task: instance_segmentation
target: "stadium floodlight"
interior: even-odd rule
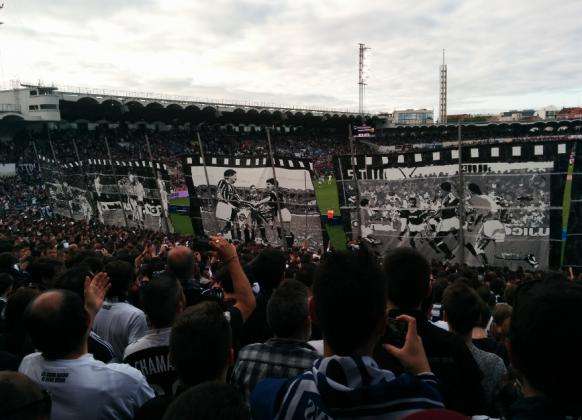
[[[443,61],[440,67],[440,79],[439,112],[439,123],[446,125],[447,123],[447,66],[445,62],[445,49],[443,49]]]
[[[365,80],[365,51],[371,49],[363,43],[359,43],[359,76],[358,80],[359,92],[359,114],[362,115],[364,114],[364,96],[366,83]]]

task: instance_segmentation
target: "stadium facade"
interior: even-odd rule
[[[116,90],[82,88],[65,86],[61,87],[24,83],[13,81],[11,89],[0,91],[0,120],[5,118],[29,121],[61,121],[59,101],[72,102],[84,101],[127,108],[131,106],[162,108],[169,108],[181,110],[193,109],[198,110],[213,110],[217,112],[231,112],[237,110],[275,113],[279,112],[287,114],[309,114],[315,116],[356,116],[361,114],[352,111],[318,107],[298,106],[288,106],[263,102],[202,99],[185,96]]]

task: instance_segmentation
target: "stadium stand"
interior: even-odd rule
[[[442,408],[472,415],[517,419],[580,417],[582,408],[576,389],[581,366],[576,361],[582,348],[582,279],[571,272],[543,272],[535,269],[471,268],[461,264],[427,261],[414,250],[381,256],[371,254],[365,243],[352,243],[349,251],[315,250],[300,242],[278,252],[250,241],[231,243],[221,237],[205,238],[104,225],[96,221],[73,221],[52,214],[36,165],[36,152],[67,162],[83,159],[107,158],[106,137],[114,159],[148,159],[146,135],[155,157],[177,170],[182,156],[198,153],[197,132],[209,154],[231,156],[262,156],[267,153],[264,128],[273,126],[273,143],[279,156],[312,158],[320,175],[331,174],[331,156],[349,151],[348,126],[363,122],[353,117],[244,112],[218,113],[208,110],[126,106],[81,101],[61,104],[63,123],[53,125],[12,122],[2,125],[0,162],[18,164],[17,174],[0,180],[0,370],[18,370],[34,382],[13,374],[0,374],[0,418],[23,418],[34,407],[43,412],[52,405],[53,418],[181,418],[186,415],[231,418],[291,418],[378,417],[403,418],[416,412],[416,418],[432,418],[423,409],[446,415]],[[467,141],[487,142],[567,139],[581,134],[579,122],[549,124],[463,126]],[[99,332],[107,338],[129,330],[115,346],[164,347],[148,364],[103,363],[88,353],[87,336],[106,311],[109,323],[99,322]],[[378,138],[358,143],[358,152],[374,151],[377,146],[440,144],[456,141],[456,127],[381,128]],[[54,290],[58,280],[72,269],[89,273],[81,298],[74,293]],[[169,321],[159,329],[150,321],[149,330],[130,328],[136,313],[143,324],[144,312]],[[270,364],[270,377],[261,381],[264,370],[239,368],[249,362],[239,355]],[[151,290],[172,294],[167,305],[152,308]],[[312,368],[298,376],[288,365],[301,366],[308,362]],[[158,387],[160,372],[176,381]],[[180,177],[174,178],[173,189],[182,188]],[[276,312],[268,305],[271,300],[282,306]],[[242,343],[266,343],[242,348]],[[121,267],[127,269],[120,285]],[[10,404],[1,402],[10,394]],[[115,349],[122,355],[127,347]]]

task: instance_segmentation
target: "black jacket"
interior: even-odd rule
[[[511,406],[509,414],[507,418],[511,420],[563,420],[575,418],[580,414],[569,417],[560,412],[565,408],[552,403],[549,399],[539,396],[541,397],[534,397],[522,398],[517,401]]]
[[[415,317],[417,324],[417,332],[422,339],[426,354],[432,371],[438,378],[446,408],[460,412],[467,415],[483,414],[485,410],[484,394],[481,384],[482,374],[471,353],[461,337],[440,328],[432,324],[421,311],[396,311],[390,311],[389,316],[393,318],[403,313]],[[404,373],[404,369],[397,359],[390,355],[382,346],[378,345],[375,351],[374,358],[381,368],[390,370],[396,374]]]

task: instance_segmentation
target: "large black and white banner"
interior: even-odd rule
[[[64,164],[40,156],[41,174],[50,193],[52,208],[55,213],[65,217],[71,217],[77,220],[88,220],[95,219],[105,224],[141,228],[152,230],[166,231],[171,225],[167,219],[169,187],[169,178],[166,166],[157,162],[143,161],[112,161],[100,159],[92,159]]]
[[[58,161],[44,156],[38,156],[40,173],[45,186],[49,194],[49,202],[53,213],[65,217],[73,218],[77,220],[90,219],[92,214],[91,205],[92,200],[83,181],[83,177],[76,176],[76,169],[67,168]],[[85,208],[85,212],[80,211],[81,207]]]
[[[102,223],[116,225],[142,228],[153,230],[166,231],[171,225],[167,219],[169,187],[169,178],[166,166],[157,162],[145,161],[112,161],[96,159],[88,159],[87,164],[87,176],[89,180],[89,184],[95,200],[97,216]]]
[[[312,162],[299,159],[275,158],[275,175],[269,158],[206,157],[206,168],[202,157],[196,156],[185,158],[184,171],[189,190],[191,218],[194,230],[199,236],[220,233],[229,238],[275,245],[307,240],[316,248],[323,244],[321,220],[312,179]]]
[[[463,150],[462,185],[459,181],[458,149],[446,149],[428,152],[369,156],[343,156],[336,159],[335,166],[342,213],[348,231],[354,239],[359,236],[381,252],[394,247],[409,246],[419,249],[428,259],[456,261],[464,254],[466,263],[473,266],[489,265],[531,268],[547,268],[549,263],[551,219],[561,215],[560,188],[561,179],[555,168],[559,156],[567,157],[566,144],[543,144],[505,145],[473,147]],[[465,247],[461,251],[460,230],[463,229]],[[354,168],[357,178],[357,186],[354,181]]]

